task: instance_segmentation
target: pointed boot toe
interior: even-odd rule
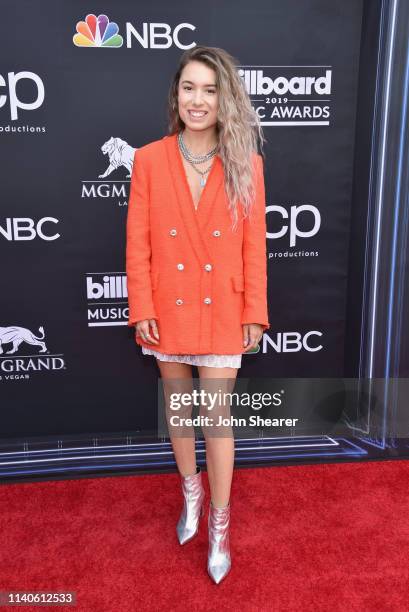
[[[231,568],[231,559],[229,541],[230,504],[222,508],[213,507],[213,505],[210,501],[208,522],[209,538],[208,563],[207,567],[209,575],[217,585],[227,576]]]

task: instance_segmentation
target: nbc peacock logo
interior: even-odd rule
[[[103,14],[97,16],[93,14],[88,14],[84,21],[77,22],[76,29],[77,33],[73,37],[74,44],[79,47],[94,47],[117,48],[123,46],[123,37],[118,34],[119,28],[115,22],[110,22],[108,16]]]

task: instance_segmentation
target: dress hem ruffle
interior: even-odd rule
[[[219,354],[198,354],[194,355],[182,354],[167,354],[142,346],[142,353],[146,355],[152,355],[156,357],[161,361],[185,363],[196,366],[221,367],[241,368],[241,364],[242,354],[233,354],[229,355]]]

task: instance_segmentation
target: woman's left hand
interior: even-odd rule
[[[263,326],[259,324],[256,323],[252,324],[243,324],[243,345],[246,349],[242,352],[247,352],[251,350],[256,348],[261,339],[263,335]]]

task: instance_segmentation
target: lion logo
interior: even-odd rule
[[[112,137],[107,141],[105,142],[101,148],[103,154],[109,156],[109,165],[105,172],[97,177],[100,178],[104,178],[111,174],[115,170],[121,166],[125,166],[129,173],[126,178],[131,178],[134,155],[137,149],[131,146],[125,141],[119,138]]]
[[[10,326],[6,327],[0,327],[0,354],[3,354],[3,344],[13,343],[13,348],[6,352],[9,354],[15,353],[18,349],[19,345],[23,342],[33,345],[37,345],[41,347],[40,353],[46,352],[47,348],[45,344],[42,340],[45,336],[43,326],[38,327],[41,334],[42,332],[42,337],[35,336],[29,329],[18,326]]]

